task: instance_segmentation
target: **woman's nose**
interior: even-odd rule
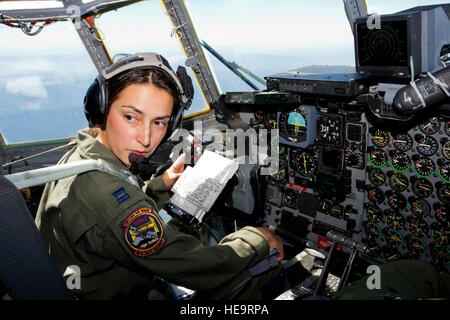
[[[150,146],[151,136],[151,134],[150,125],[147,125],[140,128],[138,134],[138,142],[143,145],[142,146],[146,147],[146,148]]]

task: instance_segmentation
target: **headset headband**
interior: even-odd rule
[[[163,60],[160,55],[154,53],[148,52],[150,53],[141,53],[126,57],[111,65],[102,70],[101,75],[103,79],[108,80],[120,73],[127,70],[142,67],[149,67],[154,66],[164,70],[171,78],[177,85],[183,106],[188,105],[188,97],[186,97],[183,86],[177,76],[172,70]]]

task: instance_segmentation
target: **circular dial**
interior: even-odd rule
[[[395,152],[394,150],[391,155],[391,159],[390,161],[391,167],[395,170],[399,172],[404,172],[410,169],[410,159],[408,155],[404,153],[400,152]]]
[[[304,112],[294,111],[292,112],[284,112],[280,114],[279,120],[279,124],[280,134],[288,140],[292,142],[303,141],[306,139],[307,126],[307,122]]]
[[[435,217],[441,224],[445,225],[450,226],[450,222],[448,218],[450,209],[447,205],[442,205],[439,203],[438,203],[433,206],[433,207],[435,211]]]
[[[376,241],[380,239],[382,233],[380,228],[377,224],[370,222],[366,222],[364,225],[365,232],[367,236],[368,239],[372,241]]]
[[[385,211],[385,220],[388,225],[392,228],[398,230],[402,229],[405,225],[405,218],[398,212],[394,210],[388,209],[386,210]]]
[[[423,199],[417,198],[410,198],[409,201],[412,213],[416,216],[419,217],[425,217],[429,215],[431,211],[431,208],[427,201]]]
[[[423,133],[428,134],[433,134],[439,131],[440,127],[440,122],[438,118],[436,117],[432,117],[424,123],[419,126],[419,128]]]
[[[450,261],[450,249],[435,242],[434,242],[430,244],[429,243],[430,252],[433,262],[437,264],[438,266],[443,267],[449,263]]]
[[[279,182],[283,181],[285,179],[287,175],[286,171],[286,167],[281,165],[280,166],[277,172],[270,177],[274,180],[274,181]]]
[[[397,231],[393,229],[387,228],[386,227],[383,231],[385,238],[386,241],[391,248],[395,248],[396,249],[402,246],[403,244],[403,238],[401,234]]]
[[[407,242],[406,240],[408,250],[412,256],[419,257],[424,255],[427,251],[427,247],[425,242],[419,238],[412,236],[408,237],[407,238]]]
[[[450,185],[448,184],[442,184],[437,187],[437,195],[439,199],[440,200],[445,203],[448,204],[450,204]]]
[[[369,200],[370,201],[379,204],[384,201],[384,195],[382,191],[375,187],[371,186],[366,186],[367,196],[367,197]]]
[[[450,162],[448,162],[439,167],[439,169],[438,173],[440,177],[444,182],[449,183],[450,183]]]
[[[430,156],[434,154],[438,149],[438,143],[435,138],[434,138],[430,136],[426,136],[419,134],[415,136],[416,143],[416,147],[417,151],[423,155],[428,156]]]
[[[429,158],[424,157],[420,157],[416,159],[414,159],[414,170],[416,174],[422,177],[428,177],[432,176],[435,172],[435,165],[433,161]]]
[[[384,151],[380,149],[374,149],[370,152],[369,153],[369,160],[372,165],[378,168],[382,167],[387,163],[388,157],[385,151]]]
[[[392,174],[389,179],[389,184],[393,190],[400,192],[404,191],[408,188],[409,184],[409,182],[406,176],[402,173],[400,173],[396,172]]]
[[[376,129],[371,138],[373,144],[377,147],[382,148],[387,146],[389,142],[389,136],[388,132],[378,129]]]
[[[269,129],[276,129],[277,127],[277,113],[275,112],[271,112],[273,113],[268,113],[264,115],[264,119],[266,127]]]
[[[389,206],[392,208],[392,209],[401,211],[406,208],[407,204],[405,197],[404,197],[399,193],[388,190],[387,192],[386,190],[386,194],[388,201]]]
[[[369,179],[372,184],[378,186],[380,186],[384,184],[386,180],[386,176],[383,171],[378,168],[372,168],[369,173]]]
[[[442,154],[446,159],[450,160],[450,140],[446,141],[443,145],[442,150]]]
[[[348,143],[345,149],[345,153],[344,160],[346,166],[348,166],[356,168],[364,168],[364,159],[365,155],[363,151],[362,150],[362,145],[354,143]]]
[[[322,142],[333,145],[341,145],[341,119],[337,117],[325,116],[320,116],[318,122],[318,127],[319,133],[318,131],[319,140]]]
[[[424,178],[416,178],[412,184],[412,189],[415,194],[420,197],[425,198],[429,197],[432,193],[433,191],[433,187],[432,183],[428,180]]]
[[[446,122],[444,126],[444,130],[447,135],[450,136],[450,122]]]
[[[297,193],[295,191],[291,190],[287,190],[285,193],[284,202],[284,204],[288,207],[295,209],[297,209],[298,197]]]
[[[408,151],[413,146],[413,142],[412,137],[408,134],[400,133],[402,134],[397,134],[394,136],[393,143],[394,147],[399,151],[404,152]]]
[[[444,226],[438,223],[435,222],[431,224],[431,230],[433,238],[438,244],[443,245],[447,245],[450,237],[450,229],[446,226]]]
[[[291,166],[293,167],[295,171],[301,175],[306,177],[310,177],[314,175],[316,166],[316,164],[315,160],[313,156],[305,152],[301,152],[297,150],[293,150],[292,154],[291,155]]]
[[[383,217],[383,214],[381,210],[377,205],[373,204],[366,204],[365,207],[366,216],[368,220],[368,221],[377,223],[381,221]]]
[[[428,233],[429,231],[429,227],[427,223],[422,219],[420,218],[416,218],[416,217],[412,215],[406,218],[408,226],[410,232],[415,236],[421,237],[425,237]]]

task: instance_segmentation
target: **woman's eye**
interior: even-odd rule
[[[161,121],[163,120],[159,121],[155,121],[155,123],[157,126],[166,128],[168,125],[169,124],[165,121]]]
[[[132,115],[126,115],[124,116],[127,121],[132,121],[137,120],[135,119],[137,118]]]

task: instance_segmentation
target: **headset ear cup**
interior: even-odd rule
[[[105,119],[106,99],[106,94],[104,86],[100,80],[96,78],[87,91],[84,100],[84,107],[85,115],[89,123],[89,127],[93,127],[98,124],[103,124]]]

